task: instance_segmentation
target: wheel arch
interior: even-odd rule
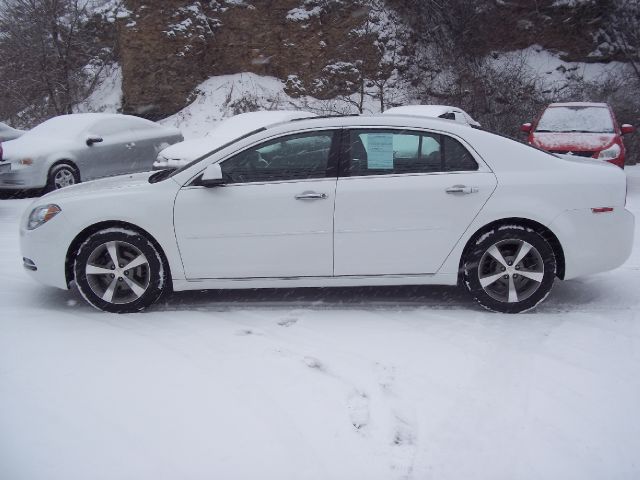
[[[113,220],[99,222],[87,227],[79,233],[73,240],[68,247],[65,259],[65,278],[68,287],[74,279],[73,265],[77,254],[78,249],[83,242],[91,235],[101,230],[109,228],[125,228],[133,230],[145,236],[153,245],[157,249],[162,261],[162,266],[166,269],[169,289],[173,288],[172,287],[170,266],[165,252],[159,242],[146,230],[138,226],[128,222],[122,221]]]
[[[514,225],[529,228],[540,234],[549,243],[553,250],[556,260],[556,276],[561,279],[564,279],[565,273],[565,257],[563,248],[558,238],[549,228],[538,222],[529,219],[517,217],[511,217],[494,221],[478,229],[469,239],[465,245],[459,263],[459,282],[462,276],[464,260],[468,252],[480,237],[490,231],[503,226]]]
[[[63,158],[59,158],[51,162],[47,170],[47,181],[49,180],[49,176],[53,168],[59,165],[68,165],[75,169],[76,172],[80,181],[82,180],[80,170],[78,166],[75,161],[70,158],[65,157]]]

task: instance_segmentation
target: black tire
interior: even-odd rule
[[[70,185],[80,183],[80,176],[77,168],[73,165],[69,163],[62,163],[55,165],[50,169],[47,179],[47,184],[45,188],[45,193],[60,189]],[[69,180],[64,186],[60,184],[59,177],[63,176]]]
[[[166,289],[168,281],[167,269],[158,250],[146,236],[136,231],[124,228],[109,228],[97,232],[88,237],[80,246],[74,263],[75,280],[79,290],[86,301],[99,310],[115,313],[129,313],[141,311],[157,301]],[[130,269],[125,267],[134,261],[144,262]],[[118,266],[113,266],[114,245]],[[91,272],[87,271],[89,265]]]
[[[516,225],[496,227],[497,228],[480,236],[467,251],[463,260],[463,278],[465,286],[477,302],[488,310],[504,313],[520,313],[533,309],[549,295],[556,275],[556,260],[553,249],[543,236],[532,229]],[[519,259],[519,253],[529,252]]]

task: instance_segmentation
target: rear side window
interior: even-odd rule
[[[444,149],[444,160],[443,171],[470,171],[477,170],[478,166],[475,160],[470,153],[459,141],[447,136],[442,136]]]
[[[428,134],[410,131],[388,130],[351,130],[349,136],[346,155],[347,164],[343,167],[343,174],[347,176],[359,176],[464,171],[474,171],[478,169],[477,163],[465,147],[458,141],[445,135],[435,134]]]

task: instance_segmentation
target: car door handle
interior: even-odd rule
[[[307,191],[300,194],[295,195],[295,199],[298,200],[309,200],[326,199],[327,195],[324,193],[320,193],[309,191]]]
[[[455,185],[451,187],[450,187],[445,190],[447,194],[469,194],[478,192],[480,190],[476,187],[471,187],[463,185]]]
[[[128,143],[126,144],[126,148],[130,149],[135,147],[135,143],[133,141],[132,143]]]

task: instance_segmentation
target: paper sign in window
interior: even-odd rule
[[[394,168],[393,149],[393,134],[367,134],[367,165],[369,169],[387,169],[391,170]]]

